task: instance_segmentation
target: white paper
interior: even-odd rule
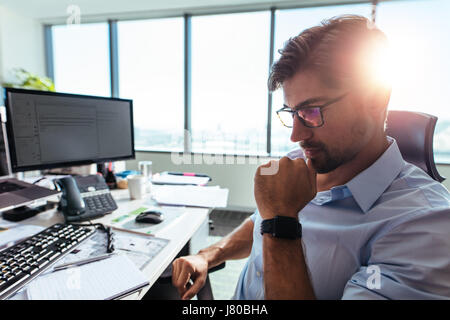
[[[107,224],[117,230],[119,230],[135,232],[146,235],[156,235],[159,233],[163,232],[166,228],[170,228],[173,222],[181,217],[185,212],[185,207],[171,207],[165,206],[157,207],[153,205],[148,207],[143,207],[130,213],[120,216],[110,220]],[[163,215],[163,220],[160,224],[139,223],[135,221],[136,216],[140,213],[149,210],[154,210],[161,211]]]
[[[39,277],[31,282],[28,286],[27,291],[29,298],[35,300],[101,300],[114,298],[126,292],[130,292],[148,284],[148,282],[144,275],[125,255],[115,255],[110,258],[87,264],[58,271]]]
[[[45,228],[41,226],[12,224],[2,223],[0,228],[5,228],[0,230],[0,251],[12,246],[23,240],[40,232]]]
[[[157,184],[181,185],[197,185],[202,186],[207,184],[210,179],[209,177],[184,176],[177,175],[163,174],[155,174],[152,179],[152,183]]]
[[[229,189],[222,189],[217,186],[210,187],[200,186],[173,186],[165,185],[158,188],[154,191],[153,197],[159,204],[178,205],[205,207],[226,207],[227,204]]]
[[[140,235],[121,231],[115,230],[113,231],[115,252],[124,254],[141,270],[166,246],[169,240],[165,239]],[[78,246],[68,254],[61,259],[57,261],[53,267],[64,264],[91,258],[104,254],[106,252],[107,236],[105,232],[97,230],[95,234]],[[52,271],[50,267],[50,272]]]

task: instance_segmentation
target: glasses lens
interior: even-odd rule
[[[301,109],[297,112],[299,117],[303,119],[304,119],[306,125],[313,127],[316,127],[322,125],[322,118],[320,110],[320,108],[316,107],[318,108],[311,108]]]
[[[278,111],[277,114],[280,120],[284,126],[288,127],[292,127],[293,125],[293,114],[289,112],[285,111]]]

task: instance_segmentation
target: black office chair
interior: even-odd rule
[[[436,181],[441,182],[445,180],[438,172],[434,161],[433,146],[433,139],[435,127],[438,117],[424,113],[408,111],[390,110],[387,116],[387,126],[386,131],[387,135],[396,139],[401,153],[405,161],[412,163],[423,170]]]

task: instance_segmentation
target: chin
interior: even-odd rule
[[[310,158],[311,163],[317,173],[322,174],[328,173],[334,170],[339,167],[342,163],[341,161],[337,161],[333,159],[325,158],[327,159],[314,158]]]

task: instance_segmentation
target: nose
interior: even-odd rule
[[[294,117],[293,126],[291,134],[290,140],[295,143],[298,142],[312,138],[313,135],[312,128],[306,127],[295,115]]]

